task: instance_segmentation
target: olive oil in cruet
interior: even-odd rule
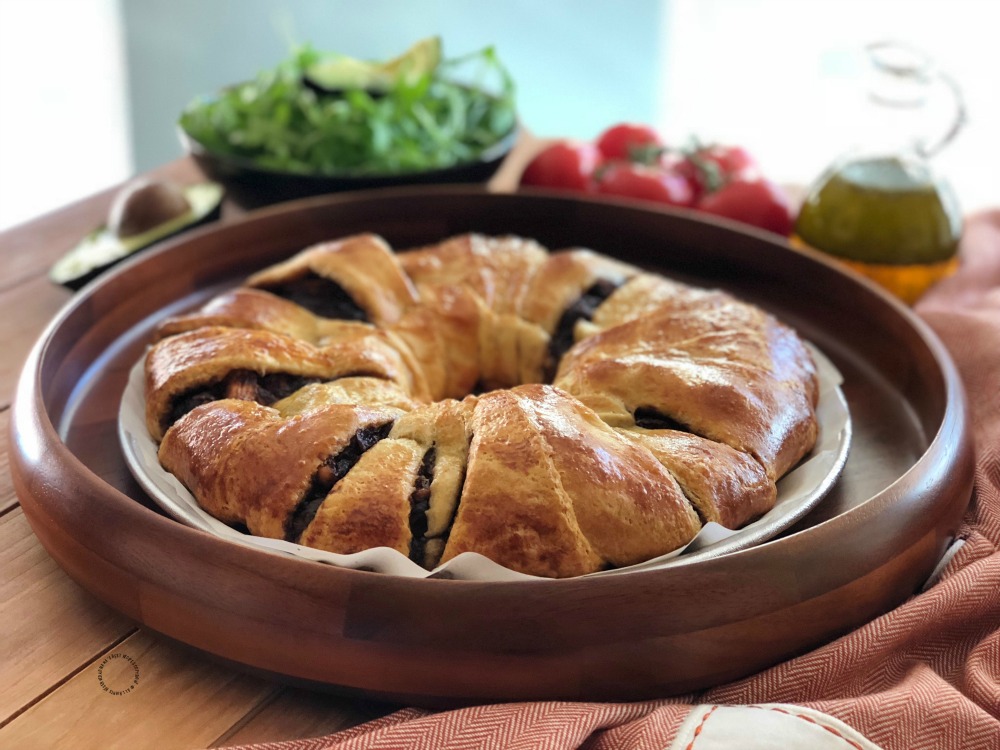
[[[831,254],[853,269],[869,277],[908,303],[916,301],[932,284],[956,270],[962,224],[960,210],[951,187],[932,168],[930,158],[953,138],[964,122],[964,106],[956,84],[934,68],[928,58],[915,50],[893,43],[878,43],[866,47],[872,78],[868,93],[870,126],[865,132],[870,143],[851,149],[832,164],[809,189],[796,220],[794,242]],[[946,134],[932,143],[924,134],[928,128],[927,104],[941,83],[954,99],[953,111]]]

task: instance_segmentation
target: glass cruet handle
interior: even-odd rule
[[[927,94],[935,85],[945,90],[952,100],[953,113],[948,126],[936,140],[922,139],[916,145],[917,152],[923,159],[933,156],[949,144],[966,124],[967,114],[965,102],[961,89],[955,80],[936,65],[931,57],[922,51],[909,45],[895,41],[878,41],[866,45],[865,49],[874,72],[882,79],[883,85],[872,89],[869,94],[872,100],[878,103],[895,107],[922,107]]]

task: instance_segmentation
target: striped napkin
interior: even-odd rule
[[[549,702],[490,705],[440,712],[409,708],[328,737],[244,746],[244,750],[345,750],[357,748],[495,749],[544,748],[712,750],[761,748],[854,750],[997,750],[1000,746],[1000,372],[1000,211],[977,214],[966,223],[961,271],[933,288],[915,308],[951,350],[965,381],[972,410],[977,451],[976,490],[959,538],[930,586],[894,610],[830,644],[745,679],[698,694],[659,701],[626,704]]]

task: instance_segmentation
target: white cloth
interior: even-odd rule
[[[669,750],[881,750],[878,746],[838,719],[811,709],[785,704],[760,704],[741,706],[703,705],[695,707],[681,726]]]

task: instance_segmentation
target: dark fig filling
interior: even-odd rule
[[[331,455],[322,463],[313,476],[309,487],[285,522],[284,537],[286,541],[298,542],[305,530],[313,520],[323,502],[336,483],[343,479],[359,460],[364,453],[388,435],[392,428],[393,423],[389,422],[382,425],[363,428],[357,431],[345,448],[335,455]]]
[[[190,390],[180,394],[174,398],[162,425],[165,430],[197,407],[223,398],[226,390],[225,385],[221,381],[214,384]]]
[[[572,304],[564,311],[550,340],[548,361],[546,365],[546,376],[548,383],[553,380],[560,361],[565,354],[574,344],[574,328],[579,320],[592,320],[596,311],[611,295],[619,287],[615,283],[601,278],[590,287]]]
[[[268,406],[290,395],[305,386],[314,383],[323,382],[323,378],[311,378],[285,373],[274,373],[263,375],[247,370],[234,370],[223,379],[215,383],[200,386],[180,394],[174,398],[171,407],[168,411],[164,428],[168,427],[197,407],[224,398],[230,398],[253,401]]]
[[[323,378],[307,377],[286,373],[273,373],[262,375],[249,370],[234,370],[219,382],[200,386],[184,392],[175,397],[167,414],[163,427],[167,428],[196,407],[225,398],[253,401],[265,406],[269,406],[291,395],[307,385],[329,381]],[[368,375],[375,378],[379,376],[361,372],[342,375],[335,378]]]
[[[291,395],[307,385],[322,382],[321,378],[299,376],[286,373],[274,373],[263,376],[261,380],[261,393],[271,397],[270,403],[274,403]]]
[[[427,514],[430,505],[431,491],[436,454],[435,448],[431,447],[424,455],[410,498],[409,528],[411,533],[411,539],[409,551],[409,558],[418,564],[423,565],[425,561],[426,536],[428,528]]]
[[[345,289],[335,282],[310,271],[302,277],[284,283],[260,286],[260,288],[301,306],[318,316],[325,318],[369,322],[367,312],[349,295]]]
[[[691,433],[695,432],[690,427],[650,407],[638,407],[633,414],[637,426],[647,429],[656,430],[663,429]]]

